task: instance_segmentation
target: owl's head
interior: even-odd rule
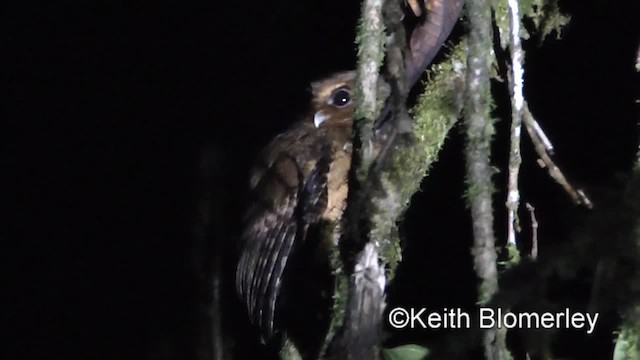
[[[351,126],[353,120],[355,105],[353,97],[355,86],[356,71],[347,71],[335,74],[325,79],[311,83],[313,98],[312,103],[314,114],[313,120],[316,127],[327,126]]]

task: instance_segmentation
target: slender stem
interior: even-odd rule
[[[519,206],[520,196],[518,184],[519,171],[522,160],[521,158],[520,145],[522,125],[522,115],[524,103],[523,86],[523,63],[524,57],[519,35],[520,31],[520,25],[519,6],[517,0],[508,0],[509,13],[510,17],[510,38],[511,70],[509,81],[511,95],[512,117],[510,143],[510,153],[508,171],[508,192],[506,204],[508,216],[508,221],[507,244],[516,245],[516,233],[519,229],[517,223],[518,220],[517,213]]]
[[[523,121],[529,135],[532,140],[534,147],[540,158],[540,162],[542,166],[547,168],[549,174],[571,197],[576,204],[584,206],[589,209],[594,206],[588,196],[581,189],[577,189],[567,180],[562,171],[551,158],[547,150],[548,146],[545,143],[551,144],[546,136],[529,111],[527,103],[525,101],[523,111]],[[539,134],[543,134],[542,138]],[[546,142],[542,139],[546,139]]]
[[[525,203],[526,207],[530,214],[531,221],[532,235],[532,246],[530,256],[533,261],[537,260],[538,254],[538,227],[539,225],[535,213],[535,207],[528,203]]]

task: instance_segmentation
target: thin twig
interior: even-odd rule
[[[525,203],[526,208],[530,213],[532,233],[532,246],[530,255],[531,259],[535,261],[537,259],[538,255],[538,222],[535,213],[535,208],[529,203]]]
[[[554,155],[554,148],[552,144],[540,126],[538,122],[534,119],[533,122],[533,129],[540,140],[544,146],[546,151],[549,155]]]
[[[535,131],[536,123],[531,113],[526,102],[524,104],[523,119],[525,126],[543,165],[548,169],[549,174],[569,195],[576,204],[584,206],[589,209],[594,206],[586,194],[580,189],[575,189],[568,181],[559,167],[554,162],[549,155],[546,149],[547,148],[538,133],[544,134],[540,128],[539,131]]]

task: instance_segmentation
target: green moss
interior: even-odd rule
[[[478,296],[478,305],[485,305],[489,304],[490,301],[495,293],[495,285],[492,283],[487,281],[483,281],[479,283]]]
[[[506,245],[505,249],[507,253],[507,258],[505,262],[504,261],[504,265],[508,268],[518,265],[521,261],[521,257],[520,252],[515,244],[510,243]]]
[[[557,0],[545,0],[542,5],[536,8],[535,12],[531,13],[524,13],[533,19],[536,26],[541,34],[541,40],[544,40],[547,36],[553,34],[555,31],[556,39],[560,39],[562,28],[571,21],[569,17],[561,13],[558,5]]]
[[[344,271],[339,247],[335,246],[331,248],[330,257],[330,265],[333,270],[334,280],[333,299],[331,313],[331,319],[328,331],[326,335],[321,352],[323,359],[328,347],[338,331],[342,326],[347,306],[348,298],[349,279]],[[334,224],[327,224],[323,229],[323,239],[333,241],[335,226]]]
[[[448,61],[436,67],[429,72],[429,84],[411,112],[414,118],[413,140],[410,146],[400,146],[394,150],[391,166],[381,174],[381,181],[387,191],[386,197],[377,200],[379,208],[392,209],[375,216],[373,222],[376,226],[371,238],[384,239],[380,247],[381,255],[385,263],[389,265],[389,277],[393,277],[396,266],[401,259],[401,254],[396,224],[397,218],[384,218],[389,215],[402,214],[409,204],[411,198],[419,189],[422,179],[428,174],[428,170],[437,159],[438,154],[444,143],[449,132],[457,120],[459,112],[459,94],[462,90],[462,73],[465,44],[461,44],[456,47]]]
[[[569,17],[561,13],[558,4],[557,0],[519,0],[521,18],[527,17],[531,19],[540,35],[542,41],[549,35],[555,33],[557,38],[559,38],[563,27],[570,21]],[[505,48],[509,41],[508,36],[510,27],[509,14],[507,0],[495,1],[493,5],[495,13],[496,22],[501,32],[501,45]],[[520,27],[522,32],[520,36],[526,39],[529,37],[524,27]]]
[[[280,350],[279,357],[282,360],[302,360],[302,357],[298,350],[294,344],[286,335],[283,341],[283,344]]]
[[[636,360],[640,359],[640,323],[636,322],[627,322],[621,331],[616,341],[613,358],[615,360]]]
[[[376,44],[377,49],[381,49],[380,50],[375,58],[366,60],[372,60],[381,65],[384,59],[385,49],[384,36],[386,29],[384,24],[380,24],[379,31],[371,31],[372,28],[367,26],[366,19],[365,17],[361,17],[357,27],[357,32],[355,40],[358,50],[358,54],[359,58],[363,58],[361,56],[365,50],[363,44]]]
[[[363,62],[372,63],[376,64],[376,72],[380,67],[384,61],[385,51],[385,36],[386,30],[384,24],[379,24],[379,26],[371,25],[371,21],[363,16],[359,20],[355,42],[358,50],[358,68],[361,68]],[[369,131],[363,133],[370,133],[373,122],[382,105],[378,103],[372,108],[367,108],[362,105],[362,95],[358,86],[356,86],[355,98],[357,103],[355,114],[356,122],[366,122],[371,124],[364,125]]]

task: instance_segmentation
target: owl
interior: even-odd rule
[[[317,232],[323,223],[338,224],[345,209],[348,190],[348,175],[351,164],[351,136],[355,106],[353,99],[356,72],[347,70],[312,84],[312,99],[309,113],[283,133],[274,138],[260,154],[252,170],[250,180],[251,202],[245,214],[240,254],[236,271],[236,288],[248,311],[250,319],[260,330],[264,341],[269,340],[280,327],[283,312],[294,313],[290,310],[297,306],[303,309],[296,314],[310,313],[312,309],[302,303],[299,296],[288,297],[282,295],[292,289],[317,289],[327,285],[325,279],[330,267],[318,272],[309,272],[318,257],[328,265],[328,249],[336,244],[332,236],[318,236]],[[405,58],[405,76],[409,88],[417,81],[450,33],[460,13],[465,0],[425,0],[423,5],[427,13],[413,30],[410,39],[410,50]],[[389,86],[381,86],[380,97],[388,100],[391,92]],[[416,16],[420,16],[422,8],[413,0],[412,8]],[[394,115],[383,111],[382,122]],[[302,332],[311,327],[303,326]]]
[[[282,308],[281,295],[291,272],[298,273],[303,272],[314,263],[313,257],[323,257],[326,263],[329,248],[333,245],[318,241],[324,237],[309,235],[324,222],[337,224],[345,208],[348,186],[348,174],[351,163],[350,142],[354,112],[353,96],[355,81],[355,71],[336,73],[325,79],[312,83],[311,111],[298,122],[272,140],[260,154],[252,170],[250,181],[251,200],[244,219],[241,250],[236,273],[236,285],[238,293],[245,303],[251,320],[260,329],[264,341],[270,339],[277,328],[277,312]],[[308,275],[304,276],[306,284],[289,285],[289,288],[314,287],[322,275]],[[294,297],[287,303],[287,308],[298,300]]]

